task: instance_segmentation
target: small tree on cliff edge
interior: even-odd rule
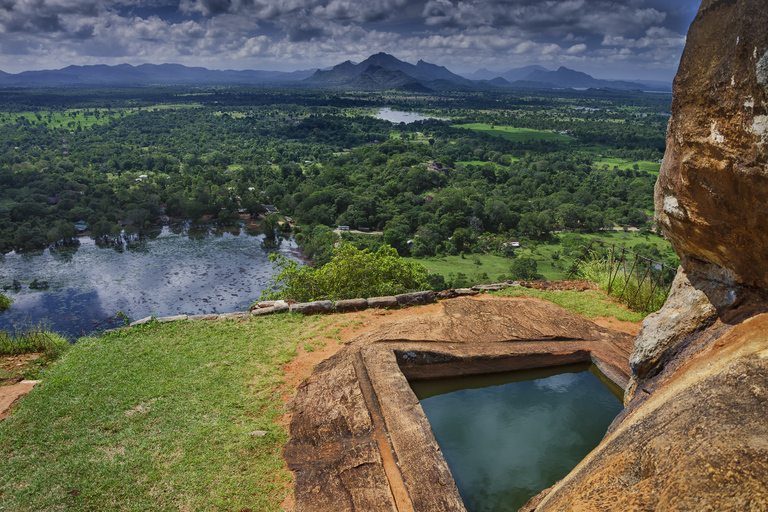
[[[296,261],[290,260],[279,254],[273,254],[269,257],[278,273],[274,275],[270,283],[271,288],[262,293],[261,300],[294,299],[303,302],[321,299],[337,300],[391,295],[413,291],[428,289],[427,269],[418,263],[408,262],[398,256],[397,251],[390,246],[384,245],[374,253],[356,248],[350,244],[342,244],[334,250],[333,258],[322,267],[316,269],[308,266],[300,266]]]

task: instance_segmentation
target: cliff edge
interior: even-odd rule
[[[691,26],[674,87],[674,97],[667,138],[667,150],[655,191],[656,219],[682,260],[666,305],[644,321],[630,357],[631,377],[625,393],[625,411],[614,421],[602,443],[562,481],[530,502],[523,510],[549,511],[658,510],[768,510],[768,279],[768,29],[768,4],[763,0],[704,0]]]

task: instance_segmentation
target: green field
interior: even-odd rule
[[[537,261],[537,270],[546,280],[556,280],[568,278],[572,264],[582,256],[585,247],[593,240],[602,240],[630,249],[641,243],[655,247],[666,261],[673,262],[675,258],[670,243],[655,234],[643,234],[639,231],[607,231],[579,235],[582,239],[577,245],[565,246],[565,233],[557,234],[545,241],[530,240],[521,242],[522,247],[515,251],[515,257],[530,257]],[[499,281],[501,276],[507,278],[510,273],[510,267],[514,259],[510,257],[503,257],[487,254],[468,254],[463,257],[459,256],[449,256],[425,258],[406,258],[410,261],[421,263],[431,272],[440,274],[449,280],[459,273],[463,273],[472,284],[481,284]]]
[[[617,166],[621,170],[631,170],[636,163],[640,171],[648,172],[655,175],[659,174],[661,163],[650,161],[634,161],[618,158],[601,158],[595,162],[595,166],[602,167],[607,165],[610,170]]]
[[[546,130],[538,130],[505,126],[498,126],[482,123],[469,123],[471,124],[451,125],[455,128],[461,128],[489,134],[493,136],[501,137],[516,142],[525,142],[533,140],[538,140],[562,142],[569,143],[574,140],[570,137],[566,136]]]
[[[479,284],[479,276],[484,273],[488,275],[490,282],[498,281],[498,277],[509,273],[509,267],[512,261],[510,258],[502,257],[486,254],[470,254],[463,258],[460,256],[448,256],[424,258],[406,258],[407,260],[419,263],[425,266],[430,272],[440,274],[447,278],[451,274],[463,273],[472,281]]]

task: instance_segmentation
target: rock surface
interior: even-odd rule
[[[638,407],[633,404],[617,419],[603,442],[543,498],[535,511],[625,511],[668,510],[757,511],[768,510],[768,336],[768,314],[761,314],[734,327],[726,327],[727,332],[717,337],[715,328],[713,343],[688,358],[672,375],[659,376],[657,383],[664,383],[651,390]]]
[[[340,352],[319,364],[311,376],[302,383],[291,406],[290,438],[283,455],[294,475],[295,511],[464,511],[464,505],[427,420],[407,380],[494,372],[577,363],[596,363],[609,378],[623,387],[629,378],[628,358],[632,343],[632,336],[600,327],[548,302],[531,299],[462,298],[441,302],[441,312],[427,317],[406,317],[381,326],[350,341]]]
[[[656,218],[682,260],[665,307],[645,319],[630,358],[632,376],[625,393],[625,410],[615,419],[602,443],[565,478],[524,507],[525,511],[768,510],[768,269],[768,29],[768,4],[763,0],[704,0],[690,29],[675,84],[665,157],[655,192]]]
[[[656,219],[680,256],[702,260],[722,267],[730,280],[750,286],[768,287],[768,128],[768,11],[764,0],[705,0],[688,33],[686,45],[674,84],[674,96],[667,138],[667,149],[655,191]]]

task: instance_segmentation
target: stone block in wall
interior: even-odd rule
[[[129,326],[132,327],[140,325],[145,324],[151,321],[154,318],[151,316],[149,316],[130,323]]]
[[[234,312],[232,313],[227,313],[221,314],[219,315],[219,319],[238,319],[247,318],[252,315],[248,312]]]
[[[218,319],[219,315],[217,314],[201,314],[199,315],[188,315],[187,319],[192,321],[203,320],[214,320]]]
[[[169,316],[156,318],[157,322],[161,323],[172,322],[182,320],[186,320],[188,319],[188,315],[176,315],[172,316]]]
[[[399,305],[403,306],[427,304],[435,302],[435,293],[431,290],[426,291],[422,291],[403,294],[396,295],[395,297]]]
[[[290,312],[295,313],[300,313],[306,315],[325,313],[330,313],[333,309],[333,302],[325,300],[327,301],[317,301],[304,303],[290,304]]]
[[[498,291],[512,286],[511,284],[503,283],[494,283],[491,284],[476,285],[472,287],[473,290],[482,291]]]
[[[382,297],[375,297],[367,299],[368,306],[371,308],[382,308],[394,307],[398,306],[398,300],[393,296],[386,296]]]
[[[363,310],[368,308],[368,300],[360,298],[355,299],[349,299],[337,301],[335,303],[335,308],[337,312],[343,312],[358,311]]]

